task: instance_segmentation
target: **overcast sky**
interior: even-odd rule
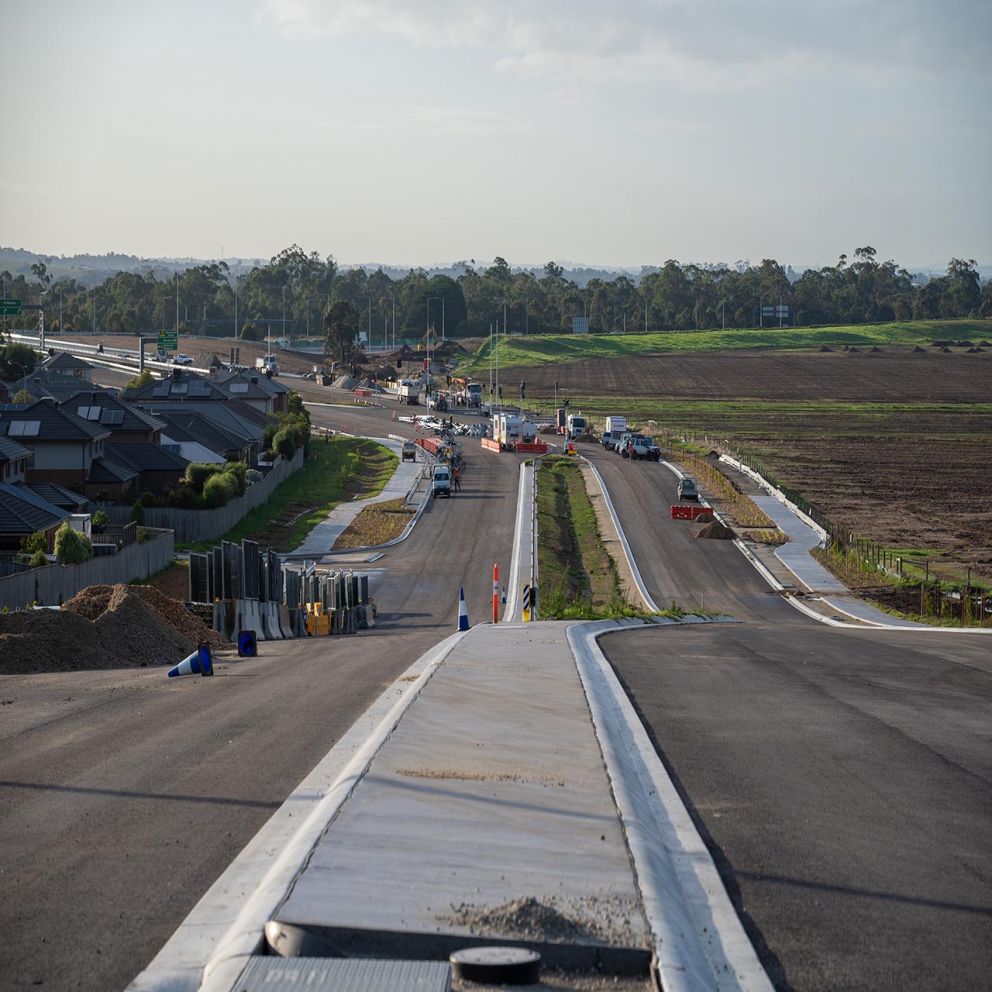
[[[370,261],[423,265],[500,255],[516,266],[557,260],[617,266],[772,257],[795,264],[827,264],[867,243],[904,265],[944,264],[952,255],[992,263],[992,2],[985,0],[633,0],[155,0],[2,0],[4,136],[0,146],[0,244],[56,254],[119,251],[147,256],[268,257],[294,242],[347,263]]]

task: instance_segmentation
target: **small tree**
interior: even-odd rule
[[[21,544],[21,550],[26,554],[32,554],[39,551],[43,553],[47,552],[47,539],[44,532],[36,532],[22,539]]]
[[[61,525],[56,533],[54,545],[55,554],[60,564],[78,564],[86,561],[93,557],[92,545],[89,538],[71,528],[67,520]]]
[[[29,404],[34,402],[34,397],[25,389],[19,389],[12,398],[12,402],[16,404]]]
[[[273,446],[275,451],[288,461],[293,458],[296,449],[291,432],[287,429],[282,429],[276,433],[273,439]]]
[[[103,510],[99,510],[92,514],[91,522],[93,533],[102,534],[105,530],[109,523],[108,515]]]
[[[232,476],[226,473],[217,473],[208,479],[203,488],[203,497],[208,507],[215,508],[227,505],[230,499],[236,495],[237,480]]]
[[[146,368],[139,375],[134,377],[127,382],[126,388],[133,388],[138,389],[144,387],[154,380],[151,371]]]

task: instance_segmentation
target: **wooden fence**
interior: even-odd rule
[[[280,459],[262,480],[249,487],[243,495],[231,500],[226,506],[207,510],[194,510],[166,507],[145,507],[143,515],[145,526],[173,530],[177,542],[189,542],[213,540],[220,538],[235,526],[252,510],[266,502],[277,486],[304,465],[304,453],[302,449],[296,452],[291,460]],[[132,506],[120,504],[94,504],[94,509],[103,509],[112,525],[125,523],[131,518]]]
[[[174,537],[171,531],[156,531],[145,541],[132,543],[111,556],[99,557],[77,565],[51,565],[21,572],[0,578],[0,608],[19,609],[35,603],[39,605],[56,606],[75,595],[79,590],[89,585],[125,583],[149,577],[169,565],[174,556]]]

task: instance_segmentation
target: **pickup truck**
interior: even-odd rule
[[[699,495],[695,481],[691,478],[687,476],[679,480],[677,491],[679,500],[694,500],[698,501]]]
[[[192,365],[194,359],[190,356],[182,353],[179,353],[172,357],[172,365],[187,366]]]
[[[651,436],[631,433],[621,457],[628,457],[632,460],[647,460],[660,461],[660,449],[655,445]]]
[[[601,445],[608,450],[612,450],[614,446],[615,440],[611,431],[604,431],[601,438]]]

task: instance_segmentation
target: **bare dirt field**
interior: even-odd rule
[[[523,379],[528,398],[552,398],[556,378],[562,395],[589,395],[694,397],[707,400],[753,397],[768,400],[805,400],[819,398],[863,402],[992,402],[992,348],[970,353],[957,347],[946,353],[934,348],[922,352],[893,347],[878,351],[849,351],[685,353],[604,360],[586,360],[564,365],[546,365],[500,371],[511,392]]]
[[[557,378],[560,396],[596,421],[605,414],[625,414],[655,433],[707,436],[716,449],[741,449],[759,457],[775,476],[802,494],[840,527],[897,549],[929,549],[946,558],[953,571],[973,567],[975,575],[992,580],[992,351],[890,348],[880,352],[810,352],[681,354],[506,370],[501,376],[514,392],[517,381],[525,380],[528,399],[550,400]]]

